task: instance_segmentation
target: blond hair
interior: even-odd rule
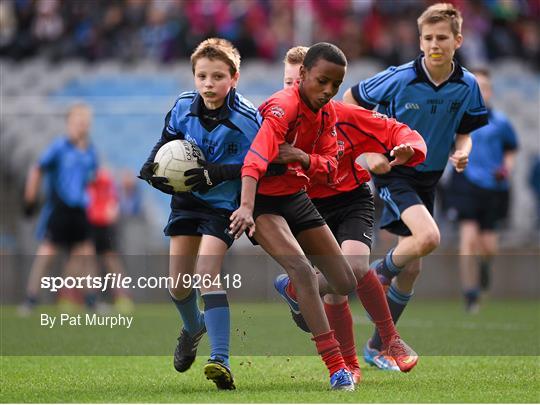
[[[463,19],[459,10],[449,3],[436,3],[426,9],[417,20],[418,28],[421,35],[422,31],[422,27],[426,24],[434,24],[443,21],[449,22],[452,33],[456,36],[461,34],[461,30]]]
[[[72,114],[83,111],[83,112],[87,112],[88,114],[92,115],[93,113],[92,107],[88,104],[83,102],[75,102],[68,107],[66,114],[66,119],[69,119]]]
[[[304,46],[297,46],[288,50],[283,61],[285,63],[287,63],[293,65],[302,64],[306,54],[309,48]]]
[[[239,52],[233,45],[232,43],[227,40],[220,38],[209,38],[199,44],[191,56],[192,71],[195,72],[195,66],[198,60],[202,58],[207,58],[211,60],[221,60],[229,66],[229,70],[232,76],[239,72],[241,59]]]

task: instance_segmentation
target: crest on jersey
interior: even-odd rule
[[[345,150],[345,145],[344,141],[340,140],[337,141],[338,151],[337,158],[338,160],[342,158],[344,154]]]
[[[462,104],[462,102],[458,100],[456,101],[450,101],[448,112],[453,113],[457,113],[459,110]]]
[[[271,111],[272,114],[278,118],[282,118],[285,114],[284,110],[281,107],[277,106],[273,106],[270,111]]]

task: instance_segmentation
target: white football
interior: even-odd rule
[[[185,179],[185,172],[190,169],[200,167],[196,159],[204,159],[203,153],[198,146],[185,140],[173,140],[162,146],[158,151],[153,161],[159,164],[158,165],[154,175],[168,178],[168,182],[176,192],[184,192],[189,191],[192,187],[184,185]]]

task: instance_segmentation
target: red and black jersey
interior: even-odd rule
[[[301,99],[298,86],[278,91],[258,108],[263,118],[263,123],[252,144],[245,158],[241,176],[249,176],[259,180],[257,193],[270,196],[291,195],[303,189],[307,189],[310,179],[322,184],[335,182],[335,177],[337,173],[337,147],[335,127],[336,115],[331,102],[316,112],[312,111]],[[287,172],[281,176],[269,177],[263,177],[269,163],[278,157],[279,151],[279,145],[287,142],[310,155],[310,169],[304,170],[300,163],[289,163]]]
[[[406,125],[377,112],[349,104],[332,101],[337,117],[336,126],[338,150],[338,172],[334,182],[329,184],[313,182],[308,191],[310,198],[322,198],[353,190],[370,179],[370,174],[355,161],[360,154],[369,152],[387,154],[396,146],[407,142],[414,148],[415,153],[405,166],[414,166],[423,162],[426,158],[427,148],[423,139],[419,133],[411,129]]]

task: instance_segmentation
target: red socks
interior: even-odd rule
[[[373,271],[369,271],[358,283],[356,292],[358,296],[377,328],[384,347],[386,347],[393,336],[397,334],[388,305],[387,299],[382,286],[377,277]]]
[[[344,360],[349,368],[359,367],[356,352],[353,325],[353,321],[348,300],[340,304],[332,304],[324,303],[324,307],[330,326],[330,328],[334,330],[336,339],[338,340]]]
[[[329,371],[330,375],[331,375],[343,368],[347,368],[340,350],[339,342],[334,338],[334,331],[330,331],[312,338],[316,345],[318,353],[320,354]]]

